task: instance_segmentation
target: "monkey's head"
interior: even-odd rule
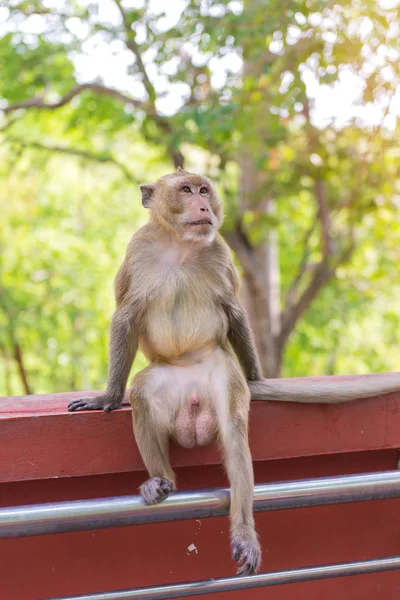
[[[211,181],[205,177],[178,169],[175,173],[169,174],[162,177],[153,184],[140,185],[143,206],[150,209],[152,221],[183,240],[200,241],[211,244],[223,221],[223,211],[222,204]]]

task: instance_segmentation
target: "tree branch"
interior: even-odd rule
[[[3,109],[3,113],[8,114],[14,111],[21,109],[35,108],[40,109],[57,109],[65,105],[78,95],[87,90],[91,90],[97,93],[107,95],[118,99],[127,104],[129,104],[137,108],[142,108],[148,110],[148,107],[145,107],[144,103],[116,90],[97,83],[84,83],[76,86],[66,94],[58,101],[53,103],[45,103],[41,97],[35,97],[22,102],[11,105]]]
[[[84,159],[101,163],[110,163],[119,168],[120,170],[129,182],[137,186],[139,183],[125,165],[112,156],[110,155],[97,154],[84,150],[61,146],[43,144],[39,142],[22,140],[23,139],[8,136],[4,139],[6,141],[18,144],[23,148],[33,148],[50,152],[54,152],[64,154],[80,157]]]
[[[316,218],[306,233],[303,245],[304,249],[298,272],[289,289],[281,318],[282,326],[279,338],[280,349],[282,349],[300,317],[304,314],[322,287],[334,276],[337,266],[345,259],[343,255],[338,258],[336,262],[332,265],[332,256],[336,252],[331,233],[331,217],[326,196],[325,182],[320,178],[315,178],[314,190],[317,207]],[[303,101],[303,111],[306,121],[306,132],[309,155],[318,151],[318,143],[317,134],[311,122],[309,102],[305,94]],[[308,242],[319,220],[320,226],[320,238],[321,248],[323,259],[318,263],[312,266],[308,262],[309,249]],[[309,283],[296,302],[295,297],[304,278],[305,273],[312,269],[313,273]]]
[[[315,218],[313,222],[306,232],[302,244],[303,252],[298,271],[287,293],[283,311],[282,312],[281,320],[283,321],[287,312],[289,312],[291,308],[298,290],[302,282],[304,276],[311,266],[308,262],[309,252],[310,252],[309,241],[317,225],[317,218]]]
[[[125,42],[128,49],[134,54],[138,71],[142,76],[144,85],[149,98],[148,102],[143,102],[121,92],[98,83],[85,83],[76,86],[56,102],[50,103],[46,102],[40,97],[36,97],[8,106],[2,111],[6,114],[22,109],[36,108],[39,109],[57,109],[67,104],[77,96],[86,90],[91,90],[96,93],[110,96],[115,98],[138,109],[143,109],[164,132],[169,136],[173,133],[173,129],[169,120],[159,115],[156,109],[155,102],[157,95],[154,87],[150,80],[141,56],[140,48],[135,39],[135,33],[132,29],[128,16],[122,6],[121,0],[114,0],[115,3],[121,15],[126,38]],[[184,167],[184,156],[176,146],[169,140],[166,144],[169,155],[175,167]],[[60,152],[74,153],[83,157],[100,159],[93,156],[86,156],[80,151],[69,151],[55,147],[54,150]],[[128,179],[132,181],[132,175],[127,173],[126,168],[119,163],[118,165],[125,173]],[[112,162],[117,163],[114,159],[101,160],[104,162]]]
[[[297,322],[307,309],[320,290],[334,274],[334,270],[330,267],[326,258],[323,258],[321,262],[317,264],[310,282],[296,303],[291,306],[290,309],[286,310],[282,318],[282,327],[279,339],[280,347],[283,348],[290,334],[293,330]]]
[[[26,2],[21,2],[21,3],[13,6],[9,8],[12,13],[17,11],[22,13],[27,16],[34,15],[34,14],[41,15],[49,15],[53,14],[52,10],[49,8],[31,5],[30,7]],[[69,18],[73,15],[67,14],[62,15],[66,18]],[[0,5],[4,3],[0,3]]]
[[[14,334],[11,334],[11,340],[13,347],[13,355],[18,367],[18,369],[25,394],[30,395],[33,393],[28,381],[27,373],[25,367],[21,347],[19,343]]]
[[[323,255],[326,257],[333,253],[334,249],[331,234],[331,219],[327,200],[325,182],[319,177],[315,179],[314,192],[318,207],[318,215],[321,225],[321,242]],[[309,153],[310,155],[318,152],[318,134],[311,122],[309,102],[305,92],[304,94],[303,103],[303,113],[306,120],[305,129]]]
[[[126,37],[126,45],[131,50],[135,57],[138,70],[142,76],[144,85],[150,100],[153,106],[156,98],[156,94],[155,89],[149,78],[144,64],[142,58],[139,46],[136,41],[135,33],[132,29],[130,22],[127,15],[122,6],[121,0],[114,0],[115,3],[121,15]]]
[[[367,162],[367,150],[360,155],[360,163],[356,171],[355,177],[353,179],[354,183],[347,198],[336,206],[332,212],[337,213],[345,209],[350,208],[355,204],[362,182],[363,176],[367,170],[368,163]],[[400,86],[396,86],[396,87],[389,96],[385,110],[379,123],[376,124],[372,129],[371,134],[366,138],[370,140],[367,144],[368,148],[371,142],[375,141],[380,129],[383,127],[384,121],[389,113],[392,102]],[[382,153],[384,150],[385,143],[383,141]]]
[[[10,357],[5,347],[2,346],[1,349],[3,358],[4,370],[5,392],[6,396],[11,396],[13,395],[12,391],[11,380]]]
[[[19,120],[19,117],[13,117],[15,118],[10,118],[5,124],[0,127],[0,133],[1,133],[9,129],[13,124]]]
[[[29,395],[33,393],[29,383],[27,373],[24,362],[22,350],[15,332],[14,324],[15,320],[15,316],[12,309],[8,304],[4,289],[0,285],[0,304],[6,316],[8,323],[7,328],[11,345],[12,347],[13,357],[17,365],[21,381],[25,394]]]
[[[321,243],[323,255],[327,257],[334,252],[334,246],[331,234],[331,222],[329,210],[326,197],[326,193],[325,182],[320,179],[317,179],[314,186],[316,199],[318,206],[318,216],[321,226]]]
[[[349,247],[341,253],[340,257],[331,265],[331,257],[324,257],[316,266],[310,282],[298,300],[284,316],[282,319],[282,327],[279,339],[279,345],[282,350],[289,336],[300,318],[307,310],[323,286],[333,278],[339,265],[347,261],[354,249],[354,244],[350,235],[351,240]]]
[[[144,85],[149,98],[148,109],[147,111],[152,117],[155,122],[166,134],[171,135],[173,132],[170,122],[166,119],[158,114],[155,104],[157,97],[156,90],[149,77],[144,63],[142,59],[140,48],[136,40],[136,35],[127,14],[122,6],[121,0],[113,0],[118,9],[121,16],[126,38],[125,42],[127,47],[133,54],[135,58],[138,71],[142,75]],[[179,167],[183,168],[184,164],[184,157],[178,148],[175,148],[171,143],[167,143],[167,147],[169,155],[174,164],[175,168]]]

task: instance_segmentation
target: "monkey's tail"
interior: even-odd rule
[[[376,374],[357,376],[347,379],[340,379],[334,376],[323,379],[313,378],[283,379],[268,379],[257,381],[248,381],[252,400],[259,400],[304,403],[337,403],[376,396],[393,392],[400,391],[400,372],[394,373]]]

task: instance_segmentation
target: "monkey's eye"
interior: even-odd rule
[[[186,193],[191,193],[191,190],[189,186],[184,186],[181,188],[181,192],[182,191]]]
[[[204,187],[201,187],[199,191],[201,195],[202,194],[208,194],[209,192],[208,188]]]

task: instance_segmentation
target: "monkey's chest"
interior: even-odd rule
[[[155,355],[167,358],[174,358],[186,353],[196,351],[204,347],[220,343],[222,339],[226,338],[228,326],[226,316],[221,305],[217,300],[213,289],[209,284],[192,281],[171,286],[170,282],[166,280],[152,300],[147,303],[146,309],[144,333],[141,345],[144,352],[150,358]]]

